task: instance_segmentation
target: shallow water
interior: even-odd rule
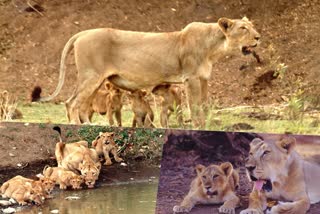
[[[90,190],[86,189],[77,191],[62,191],[58,190],[53,193],[54,198],[46,200],[42,206],[38,207],[34,206],[29,208],[25,208],[17,213],[22,214],[37,214],[41,212],[44,214],[50,213],[51,210],[59,210],[59,214],[113,214],[117,213],[122,214],[142,214],[155,213],[156,199],[158,183],[155,182],[151,183],[144,182],[142,183],[133,183],[117,185],[109,185],[103,186]],[[65,200],[69,196],[77,196],[81,198],[77,200]]]

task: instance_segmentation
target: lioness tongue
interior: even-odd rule
[[[262,188],[264,184],[264,180],[259,180],[255,182],[255,188],[256,190],[261,191]]]

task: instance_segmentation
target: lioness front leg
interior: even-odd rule
[[[200,82],[199,78],[195,78],[193,79],[189,79],[186,83],[187,93],[188,103],[191,113],[191,118],[194,126],[198,128],[204,127],[204,123],[205,123],[203,115],[201,109],[202,108],[201,103],[201,89]]]
[[[267,203],[265,194],[261,192],[259,192],[255,190],[252,190],[254,191],[250,193],[249,200],[249,207],[245,210],[243,210],[239,213],[242,214],[263,214],[263,212],[266,208]]]
[[[299,213],[303,214],[307,212],[308,211],[310,207],[310,203],[308,198],[305,198],[298,201],[292,202],[287,202],[281,203],[273,207],[269,213],[272,214],[294,214]]]
[[[187,195],[184,199],[180,205],[177,205],[173,207],[173,212],[176,213],[186,212],[190,212],[191,210],[195,205],[197,201],[193,198],[192,197],[192,196]]]
[[[219,212],[222,213],[234,214],[235,212],[235,208],[239,205],[240,199],[233,193],[231,193],[231,194],[225,197],[224,199],[225,201],[223,205],[219,208]]]

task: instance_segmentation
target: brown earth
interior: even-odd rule
[[[82,30],[93,28],[110,27],[128,30],[161,32],[179,30],[192,21],[216,22],[219,17],[239,18],[245,15],[254,21],[256,27],[262,36],[262,43],[257,52],[263,61],[260,65],[252,56],[221,60],[219,64],[214,66],[210,87],[211,98],[215,103],[223,105],[256,104],[265,104],[283,102],[281,96],[287,96],[292,93],[302,84],[318,84],[317,78],[320,70],[319,49],[320,39],[318,35],[320,31],[320,4],[318,0],[276,0],[272,1],[264,0],[231,0],[227,1],[217,0],[164,0],[160,1],[156,0],[99,0],[95,1],[57,0],[38,0],[39,4],[35,7],[42,12],[36,12],[29,7],[24,0],[1,0],[0,8],[0,88],[16,94],[21,99],[28,99],[32,88],[37,85],[43,86],[43,95],[47,95],[53,92],[57,84],[59,62],[61,52],[67,40],[74,34]],[[61,95],[57,97],[56,101],[64,101],[72,92],[76,75],[73,58],[69,56],[66,80]],[[280,63],[284,63],[289,66],[284,78],[274,78],[275,66]]]
[[[202,164],[206,166],[213,164],[217,164],[228,161],[232,163],[235,168],[239,169],[240,179],[240,185],[237,193],[241,199],[241,206],[236,210],[236,214],[247,207],[248,203],[248,195],[251,191],[252,187],[246,175],[244,164],[244,159],[248,154],[249,144],[254,137],[260,137],[265,140],[278,139],[281,135],[245,133],[230,132],[182,131],[173,131],[169,130],[167,133],[167,138],[163,147],[163,154],[162,158],[156,209],[156,214],[164,214],[173,213],[172,209],[175,205],[179,205],[189,190],[191,182],[196,175],[194,167],[198,164]],[[320,140],[319,136],[306,136],[300,135],[296,137],[298,143],[297,150],[304,158],[319,162],[320,156],[317,154],[320,148]],[[194,207],[190,213],[195,214],[214,213],[218,213],[219,205],[200,205]],[[319,213],[320,207],[320,203],[312,205],[307,213],[314,214]]]

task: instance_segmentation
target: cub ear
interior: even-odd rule
[[[99,136],[102,136],[103,134],[103,132],[99,132]]]
[[[234,23],[235,22],[230,19],[223,17],[224,18],[220,18],[218,21],[219,26],[223,33],[225,33],[225,34],[229,32],[229,31],[232,27]]]
[[[94,140],[92,143],[92,147],[96,147],[97,143],[98,143],[97,140]]]
[[[114,132],[109,132],[109,136],[112,137],[114,136]]]
[[[228,178],[232,173],[233,169],[233,168],[232,164],[230,162],[227,162],[220,164],[220,167],[223,171]]]
[[[286,137],[282,139],[281,140],[276,142],[277,146],[283,151],[284,151],[288,154],[292,152],[294,150],[296,143],[296,139],[293,137]]]
[[[241,19],[243,20],[241,21],[250,22],[248,18],[245,16]]]
[[[206,167],[204,165],[200,164],[198,164],[198,166],[197,164],[195,168],[198,175],[202,173]]]
[[[83,168],[83,164],[81,163],[79,163],[79,166],[80,172]]]
[[[147,92],[143,90],[142,92],[141,90],[141,96],[143,96],[143,97],[147,95]]]
[[[100,171],[101,169],[101,164],[102,163],[98,162],[96,164],[97,169]]]

